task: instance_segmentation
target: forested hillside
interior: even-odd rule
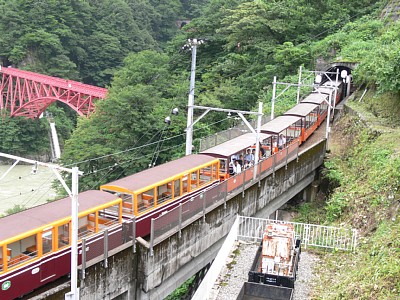
[[[101,184],[184,154],[186,119],[185,115],[190,73],[190,52],[181,50],[188,38],[203,38],[206,42],[198,48],[195,98],[196,104],[244,110],[256,110],[258,101],[264,101],[265,114],[269,112],[273,75],[284,81],[296,80],[299,65],[312,71],[318,58],[328,62],[345,61],[359,64],[352,74],[358,89],[355,100],[348,105],[356,112],[336,125],[332,153],[324,171],[324,178],[330,182],[328,200],[301,206],[303,221],[352,226],[361,231],[360,250],[351,256],[329,253],[324,257],[327,269],[323,269],[315,285],[314,299],[396,299],[400,297],[399,209],[400,163],[398,142],[400,119],[400,25],[391,19],[382,19],[380,11],[388,1],[359,0],[351,1],[262,0],[252,1],[230,0],[39,0],[0,0],[0,59],[2,64],[110,88],[107,101],[98,103],[95,113],[88,118],[78,118],[69,110],[61,105],[52,105],[48,110],[53,113],[64,149],[61,163],[69,166],[76,165],[86,174],[80,179],[80,190],[96,188]],[[28,155],[46,152],[48,146],[47,122],[43,120],[28,120],[10,117],[2,110],[0,128],[0,151],[13,154]],[[195,146],[198,138],[234,125],[235,120],[220,113],[211,113],[195,126]],[[281,98],[275,105],[278,114],[295,103],[294,91]],[[171,125],[165,125],[164,119],[175,106],[181,110],[179,116],[171,116]],[[177,20],[191,20],[182,28],[176,25]],[[365,98],[360,97],[367,90]]]
[[[254,110],[259,100],[264,101],[267,113],[271,96],[270,84],[273,77],[295,76],[300,64],[312,69],[314,63],[313,43],[337,30],[350,20],[356,20],[365,14],[374,12],[380,5],[374,1],[362,1],[341,6],[338,2],[281,1],[277,2],[261,1],[252,2],[219,0],[209,2],[203,6],[201,16],[194,18],[172,39],[162,53],[153,49],[143,52],[129,54],[120,70],[115,75],[110,87],[110,98],[98,106],[96,114],[87,120],[82,120],[74,134],[66,145],[63,160],[67,164],[82,162],[78,165],[89,174],[83,178],[82,188],[96,187],[103,182],[140,170],[151,164],[157,164],[183,154],[184,135],[175,136],[182,133],[186,122],[182,113],[168,128],[163,121],[174,106],[184,112],[187,101],[188,82],[191,54],[180,49],[190,37],[204,38],[207,42],[198,49],[196,85],[196,104],[247,110]],[[213,113],[208,115],[201,124],[196,124],[195,138],[230,126],[233,121],[224,114]],[[282,111],[294,103],[295,98],[285,97],[278,104],[277,112]],[[147,143],[161,140],[170,137],[175,137],[160,143],[155,142],[151,147],[137,148]],[[109,155],[123,150],[121,154]]]

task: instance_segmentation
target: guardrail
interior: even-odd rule
[[[226,201],[241,193],[244,197],[245,190],[252,185],[260,183],[260,180],[271,174],[275,174],[276,169],[285,166],[292,160],[298,158],[299,150],[299,142],[297,141],[271,156],[262,160],[257,164],[257,168],[253,166],[213,187],[203,191],[186,202],[182,203],[177,207],[151,220],[150,245],[150,253],[152,256],[153,250],[153,246],[159,243],[178,232],[181,234],[181,230],[186,226],[192,223],[199,218],[205,218],[206,214],[217,206],[222,205],[226,206]],[[255,169],[258,172],[254,178]]]
[[[309,246],[339,250],[350,251],[354,251],[357,245],[357,232],[355,229],[311,224],[307,224],[294,222],[288,222],[277,220],[265,219],[241,216],[239,222],[238,238],[249,239],[254,239],[261,242],[266,227],[268,223],[285,224],[294,224],[296,238],[301,240],[302,245],[306,248]]]

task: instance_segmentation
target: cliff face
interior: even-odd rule
[[[382,19],[387,18],[389,18],[393,20],[393,21],[397,21],[400,17],[400,0],[389,0],[388,4],[385,7],[382,12],[381,17]]]

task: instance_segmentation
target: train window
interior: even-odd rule
[[[216,163],[212,165],[212,178],[215,180],[219,179],[218,168],[218,163]],[[226,160],[225,161],[226,163]]]
[[[117,205],[111,206],[105,209],[101,210],[98,211],[97,220],[98,227],[96,232],[100,231],[98,230],[103,230],[107,227],[109,227],[115,224],[119,223],[119,217],[114,213],[118,208],[118,203]],[[94,220],[94,226],[95,224],[95,219],[96,215],[97,214],[93,213],[89,215],[89,221]]]
[[[147,191],[137,195],[137,198],[138,212],[141,212],[146,210],[149,208],[154,206],[154,189],[151,189]]]
[[[225,159],[220,159],[220,172],[222,173],[226,173],[227,171],[227,160]]]
[[[8,262],[8,267],[11,268],[23,263],[33,258],[38,256],[37,243],[37,238],[36,234],[30,236],[12,243],[8,244],[7,246],[10,251],[10,258]]]
[[[191,190],[193,190],[197,189],[199,181],[199,175],[198,177],[199,170],[195,170],[197,171],[192,172],[190,178],[191,178],[190,185],[191,183],[190,187],[191,185]]]
[[[312,126],[317,122],[318,114],[318,107],[317,107],[309,114],[305,117],[305,120],[306,128],[310,128]]]
[[[69,223],[65,224],[64,224],[58,227],[58,248],[61,248],[69,245],[70,241],[70,238]]]
[[[52,230],[49,230],[42,233],[42,248],[43,254],[46,254],[52,251],[53,239],[53,234]]]
[[[88,215],[85,216],[78,219],[78,239],[81,239],[89,235],[94,232],[95,232],[95,227],[93,226],[93,222],[90,221]]]
[[[171,199],[172,197],[172,182],[168,182],[168,183],[161,185],[157,187],[157,205],[159,205]]]
[[[174,193],[173,197],[175,198],[180,196],[181,194],[181,188],[180,179],[178,179],[174,181],[173,187]]]
[[[199,184],[200,186],[205,184],[211,181],[212,179],[212,166],[208,166],[210,167],[207,167],[200,169],[200,175]]]
[[[187,174],[182,177],[182,194],[184,194],[190,192],[190,187],[188,185],[188,178],[190,175],[191,174]]]
[[[129,194],[119,194],[119,196],[122,200],[123,201],[122,205],[123,207],[123,211],[124,213],[133,214],[133,195]],[[118,211],[119,211],[118,207],[117,210]]]

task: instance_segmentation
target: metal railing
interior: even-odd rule
[[[276,169],[286,166],[292,160],[298,157],[299,147],[299,143],[297,142],[262,160],[257,165],[257,173],[254,180],[255,167],[253,166],[234,176],[229,179],[201,192],[187,201],[181,204],[177,207],[151,220],[150,245],[151,254],[154,246],[176,233],[180,233],[183,228],[198,219],[203,217],[216,206],[223,204],[226,208],[226,201],[240,193],[244,194],[245,190],[249,187],[259,182],[262,178],[275,173]]]
[[[266,227],[268,223],[287,224],[294,224],[296,238],[301,240],[302,245],[306,248],[309,246],[333,249],[337,250],[354,251],[357,245],[357,231],[354,229],[320,225],[299,223],[293,222],[288,222],[276,220],[239,216],[240,220],[239,225],[238,238],[261,241]]]
[[[102,257],[103,267],[107,269],[108,263],[108,258],[113,254],[109,254],[120,246],[125,245],[132,246],[133,250],[131,251],[135,252],[136,242],[136,219],[133,218],[128,220],[124,220],[122,224],[116,222],[112,222],[112,226],[107,227],[103,230],[82,239],[82,246],[79,253],[81,256],[81,279],[85,279],[85,269],[89,266],[88,263],[92,260],[94,260],[91,265],[97,262],[100,257]]]
[[[209,149],[215,146],[242,135],[251,131],[245,124],[240,124],[232,128],[219,132],[207,137],[200,139],[199,152]],[[266,123],[270,120],[270,116],[262,116],[262,124]],[[254,121],[248,122],[255,128],[256,126],[256,120],[252,120]]]

